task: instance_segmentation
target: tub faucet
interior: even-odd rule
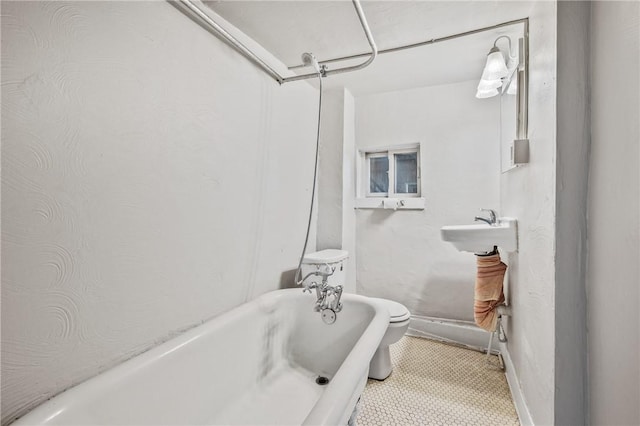
[[[496,225],[497,223],[497,215],[495,210],[491,209],[481,209],[479,210],[484,211],[489,213],[489,217],[488,219],[483,217],[477,216],[474,219],[474,221],[481,221],[485,222],[490,225]]]
[[[327,285],[325,288],[321,298],[316,302],[315,310],[320,312],[326,309],[330,309],[336,312],[340,312],[342,309],[342,303],[340,303],[341,296],[343,291],[343,286],[339,285],[334,287]]]
[[[334,287],[328,284],[328,277],[335,273],[335,267],[331,267],[327,264],[326,266],[308,274],[303,281],[310,276],[321,276],[323,280],[319,283],[313,281],[308,284],[304,284],[303,292],[307,292],[311,293],[311,289],[316,291],[316,301],[314,309],[317,312],[321,312],[323,320],[329,324],[335,322],[336,317],[336,313],[342,311],[342,304],[340,301],[344,287],[340,285]]]
[[[303,292],[307,292],[307,290],[310,294],[312,289],[315,289],[318,300],[320,300],[324,293],[326,293],[326,288],[329,287],[328,282],[328,277],[335,273],[335,268],[331,268],[329,265],[325,265],[323,268],[319,268],[315,271],[309,273],[303,278],[302,282],[304,287]],[[321,276],[322,280],[320,284],[314,281],[310,283],[305,283],[306,279],[312,276]]]
[[[327,285],[328,277],[335,273],[335,267],[331,268],[329,265],[325,265],[324,268],[319,268],[315,271],[309,273],[303,278],[301,282],[304,287],[303,292],[311,292],[311,289],[315,289],[321,288]],[[305,281],[312,276],[322,276],[322,284],[320,285],[314,281],[309,284],[305,284]]]

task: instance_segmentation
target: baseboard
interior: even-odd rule
[[[412,316],[407,334],[411,336],[422,337],[454,344],[465,346],[475,350],[486,351],[489,340],[490,334],[473,323],[466,321],[452,320],[428,317]],[[491,353],[498,353],[498,348],[494,340],[494,346]]]
[[[532,418],[525,401],[524,396],[520,387],[513,362],[507,349],[506,343],[499,343],[499,348],[505,367],[505,373],[507,381],[521,426],[534,426]]]

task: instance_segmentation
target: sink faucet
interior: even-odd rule
[[[496,225],[497,223],[497,215],[495,210],[491,209],[480,209],[480,211],[488,212],[489,214],[489,219],[483,217],[477,216],[474,219],[474,221],[481,221],[485,222],[490,225]]]

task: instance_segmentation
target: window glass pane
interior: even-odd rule
[[[400,154],[395,154],[395,192],[398,193],[417,193],[418,186],[417,183],[417,152],[412,153]]]
[[[389,167],[389,161],[388,157],[369,157],[370,175],[370,193],[388,193],[389,179],[388,173]]]

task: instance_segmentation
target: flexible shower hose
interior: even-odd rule
[[[318,72],[319,89],[318,112],[316,139],[316,143],[315,162],[313,180],[311,199],[308,222],[306,232],[305,240],[302,252],[299,261],[294,280],[296,285],[302,284],[301,277],[301,266],[306,253],[312,220],[317,179],[319,152],[320,123],[321,119],[322,95],[323,90],[322,83],[322,76],[320,72]]]

